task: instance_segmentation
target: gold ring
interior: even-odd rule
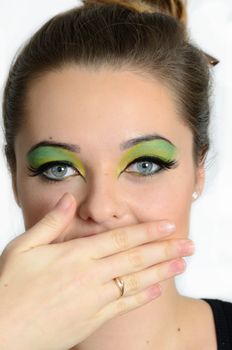
[[[120,296],[123,296],[124,292],[124,281],[118,277],[114,278],[114,280],[119,288],[120,290]]]

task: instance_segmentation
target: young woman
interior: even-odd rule
[[[232,349],[232,304],[221,300],[196,299],[181,295],[176,288],[174,276],[185,270],[184,257],[193,254],[193,242],[188,240],[189,221],[192,202],[201,194],[204,184],[204,162],[209,146],[208,128],[209,122],[209,57],[189,42],[185,28],[185,8],[181,1],[85,1],[83,6],[57,15],[42,26],[27,43],[11,67],[4,91],[3,112],[6,142],[6,153],[16,200],[23,213],[26,232],[10,242],[4,250],[0,262],[0,330],[1,349],[46,350],[127,350]]]

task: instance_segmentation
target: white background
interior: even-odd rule
[[[198,298],[208,297],[232,301],[232,166],[232,29],[232,0],[189,0],[188,4],[189,26],[189,31],[193,40],[204,50],[220,59],[220,64],[213,69],[214,81],[214,97],[210,130],[212,142],[211,149],[208,155],[206,166],[207,172],[205,189],[202,195],[193,205],[192,209],[190,237],[196,243],[196,252],[193,257],[186,258],[187,264],[187,271],[176,278],[178,289],[183,294]],[[52,16],[61,11],[77,6],[80,2],[72,0],[42,0],[38,1],[26,0],[0,0],[0,81],[1,101],[3,87],[11,61],[19,48],[28,37]],[[0,254],[10,240],[24,231],[23,221],[21,212],[14,200],[11,184],[10,174],[8,173],[3,153],[0,149]],[[0,147],[3,148],[3,137],[0,129]],[[2,114],[0,120],[2,126]]]

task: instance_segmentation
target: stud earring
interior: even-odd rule
[[[197,191],[196,193],[195,191],[192,195],[192,197],[194,200],[197,199],[198,195]]]

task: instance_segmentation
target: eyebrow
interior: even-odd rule
[[[146,141],[158,140],[159,139],[163,140],[169,143],[173,146],[175,145],[171,142],[171,141],[164,137],[158,134],[151,134],[147,135],[143,135],[139,137],[128,140],[120,144],[120,148],[121,150],[125,150],[139,143]]]
[[[156,140],[160,139],[165,141],[174,146],[174,144],[168,139],[158,134],[150,134],[148,135],[144,135],[125,141],[120,144],[120,150],[125,150],[139,143],[146,141]],[[81,149],[79,145],[75,144],[56,142],[58,141],[45,140],[36,144],[31,147],[27,154],[28,155],[34,150],[40,147],[51,146],[59,147],[70,151],[76,153],[80,153]]]
[[[49,146],[51,147],[53,146],[65,149],[75,153],[80,153],[80,148],[78,145],[66,143],[56,142],[58,141],[56,141],[45,140],[38,143],[37,143],[31,147],[27,153],[28,156],[33,150],[34,150],[40,147],[45,147]]]

